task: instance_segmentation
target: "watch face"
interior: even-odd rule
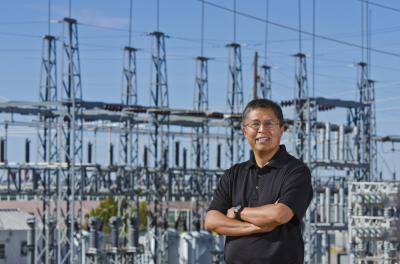
[[[242,206],[240,205],[239,205],[235,207],[234,210],[235,213],[239,212],[239,210],[240,210]]]

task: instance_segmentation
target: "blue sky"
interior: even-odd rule
[[[83,95],[85,100],[116,102],[121,101],[122,71],[122,48],[128,44],[129,0],[108,1],[102,0],[71,1],[71,16],[78,20],[82,76]],[[0,4],[0,100],[38,100],[42,36],[48,33],[48,0],[2,0]],[[400,128],[399,116],[400,82],[400,36],[400,2],[393,0],[382,0],[378,3],[392,8],[392,10],[371,4],[371,46],[379,52],[371,52],[371,78],[376,81],[377,135],[399,134]],[[195,70],[195,57],[200,55],[201,0],[160,0],[160,30],[170,37],[166,41],[170,106],[177,108],[192,108]],[[302,48],[308,57],[309,86],[312,91],[312,75],[315,79],[315,95],[345,99],[355,99],[357,75],[354,64],[361,60],[361,49],[316,37],[315,56],[315,72],[312,71],[312,37],[303,33]],[[210,110],[223,112],[226,108],[228,52],[224,45],[233,41],[233,13],[206,3],[204,27],[204,55],[213,58],[209,63],[209,82]],[[236,41],[242,45],[244,100],[248,101],[251,97],[252,77],[252,59],[256,50],[264,60],[265,23],[254,18],[266,19],[266,0],[237,0],[237,11],[254,17],[237,15]],[[294,92],[294,60],[291,55],[299,51],[299,36],[297,32],[270,24],[268,28],[268,63],[273,66],[272,75],[272,94],[274,100],[283,100],[291,98]],[[347,43],[361,46],[361,0],[338,0],[334,1],[316,1],[316,34]],[[150,38],[145,34],[157,30],[156,0],[133,0],[133,21],[132,46],[139,49],[137,62],[138,76],[139,104],[147,106],[150,102],[149,90],[150,84]],[[298,0],[269,0],[269,21],[283,26],[298,28]],[[56,21],[68,16],[68,1],[51,1],[51,34],[62,35],[62,25]],[[307,32],[313,32],[312,0],[303,0],[301,5],[302,29]],[[394,161],[399,158],[399,151],[391,153],[391,145],[378,145],[381,154],[386,156],[391,171],[398,170]],[[321,119],[344,121],[344,116],[337,112],[320,114]],[[233,10],[233,0],[209,0],[210,2]],[[60,41],[57,55],[61,57]],[[285,111],[288,117],[292,116],[292,111]],[[394,53],[389,56],[383,52]]]

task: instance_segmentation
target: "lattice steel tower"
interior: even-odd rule
[[[194,110],[201,112],[208,111],[208,62],[209,58],[201,56],[197,56],[196,59],[196,70],[195,89]],[[195,136],[192,142],[193,152],[193,159],[195,162],[195,169],[207,169],[209,166],[209,141],[208,137],[209,133],[208,121],[206,119],[201,126],[194,128],[194,132]]]
[[[208,95],[208,64],[209,58],[204,56],[203,57],[204,43],[204,2],[202,2],[201,23],[201,55],[196,57],[196,71],[195,84],[194,101],[194,105],[193,109],[200,112],[204,112],[208,111],[209,102]],[[195,168],[202,170],[209,168],[209,133],[208,120],[204,120],[202,126],[196,127],[194,129],[194,137],[192,141],[193,154],[193,158],[191,159],[195,161]]]
[[[42,125],[38,130],[37,158],[39,162],[43,162],[46,164],[44,169],[40,172],[34,172],[32,176],[35,190],[41,190],[43,193],[43,212],[41,220],[41,231],[36,242],[36,252],[35,260],[43,263],[55,263],[57,258],[57,253],[55,239],[55,226],[57,217],[55,208],[57,196],[57,179],[58,177],[57,170],[51,169],[50,166],[57,162],[57,129],[56,125],[57,121],[55,117],[39,115],[39,121]],[[57,73],[56,38],[51,35],[45,35],[43,39],[41,66],[41,76],[39,96],[39,101],[45,103],[57,102]],[[41,106],[41,108],[51,109],[56,106],[50,104]]]
[[[261,93],[262,97],[263,98],[270,99],[272,98],[271,85],[271,68],[272,67],[267,64],[267,58],[268,54],[267,49],[268,45],[268,23],[265,23],[265,40],[264,63],[261,67],[260,72],[261,72],[260,81],[258,82],[259,86],[258,88]],[[269,13],[269,0],[266,0],[266,20],[268,21],[269,16],[268,11]]]
[[[119,170],[118,174],[121,178],[124,190],[129,191],[131,200],[134,195],[133,193],[134,181],[136,179],[135,174],[132,170],[132,166],[138,167],[139,163],[138,155],[139,151],[139,144],[138,123],[134,124],[133,122],[136,116],[135,114],[126,115],[122,112],[121,117],[127,120],[121,121],[121,125],[119,137],[120,141],[119,154],[119,159],[120,165],[126,165],[124,166],[119,166]],[[136,58],[136,49],[132,47],[128,46],[124,48],[123,84],[122,91],[122,104],[128,107],[137,104],[137,91]],[[125,170],[131,168],[127,171]]]
[[[243,83],[242,70],[241,49],[241,45],[236,42],[236,0],[233,0],[234,7],[233,18],[233,42],[226,45],[229,50],[228,82],[227,99],[227,112],[232,115],[239,114],[243,111]],[[244,160],[244,152],[245,148],[243,135],[241,131],[241,122],[233,119],[227,119],[227,129],[226,146],[225,150],[226,156],[226,160],[231,163],[226,165],[230,166],[237,162],[240,162]]]
[[[169,106],[168,90],[167,71],[165,47],[165,37],[164,33],[157,31],[150,33],[152,37],[152,53],[151,60],[152,64],[151,77],[151,105],[160,109],[167,109]],[[168,133],[169,125],[165,124],[168,120],[168,115],[159,115],[156,110],[152,115],[153,119],[154,132],[151,137],[151,142],[153,147],[151,150],[151,154],[153,155],[154,167],[159,169],[168,167]]]
[[[150,136],[152,147],[149,151],[153,158],[154,166],[156,173],[153,173],[151,179],[152,190],[154,202],[155,233],[154,248],[154,262],[158,264],[164,251],[159,246],[159,241],[161,234],[159,229],[161,225],[160,219],[164,219],[164,213],[162,206],[162,202],[166,189],[168,176],[167,171],[168,167],[169,147],[169,119],[168,115],[159,114],[159,111],[167,111],[169,105],[168,90],[167,71],[165,45],[165,34],[159,31],[155,31],[149,34],[152,36],[152,52],[151,61],[152,65],[151,72],[151,105],[155,107],[154,111],[151,113],[153,132]]]
[[[307,164],[311,172],[313,186],[315,186],[316,179],[313,170],[314,166],[313,161],[315,161],[317,156],[316,150],[317,136],[316,128],[317,112],[316,102],[309,95],[306,58],[305,54],[300,52],[294,55],[295,59],[295,81],[294,114],[292,131],[295,153],[297,157]],[[315,222],[315,216],[317,208],[316,199],[313,199],[306,213],[305,220],[304,234],[305,244],[305,263],[316,263],[317,259],[316,251],[317,249],[317,238]]]
[[[75,235],[80,232],[75,223],[77,222],[75,211],[76,201],[80,201],[82,175],[80,167],[82,163],[82,143],[83,139],[82,120],[82,108],[80,104],[82,101],[82,94],[80,62],[77,21],[69,17],[63,19],[63,46],[64,54],[63,59],[62,84],[64,92],[62,102],[66,109],[66,113],[63,117],[62,132],[63,141],[59,150],[60,158],[64,158],[66,165],[66,169],[61,169],[59,195],[58,200],[59,220],[63,219],[65,224],[66,230],[60,230],[58,239],[59,243],[58,252],[58,259],[59,263],[76,263],[80,255],[79,250],[81,249],[75,245],[74,240]],[[67,203],[65,211],[61,212],[61,206],[63,202]]]
[[[377,151],[376,142],[371,139],[376,133],[375,104],[374,82],[368,78],[368,65],[364,61],[357,64],[358,82],[357,81],[358,94],[358,100],[362,105],[356,113],[352,121],[355,126],[358,127],[358,133],[356,143],[356,153],[355,153],[357,161],[363,164],[369,164],[365,167],[362,167],[355,172],[355,179],[358,181],[367,181],[376,180],[377,176]]]
[[[271,68],[269,65],[265,64],[264,63],[261,67],[261,69],[262,77],[260,78],[259,87],[259,91],[261,92],[262,98],[269,99],[273,98],[272,97],[271,86]]]
[[[136,55],[137,49],[131,46],[132,36],[132,20],[133,22],[132,11],[133,6],[130,0],[129,17],[129,44],[124,48],[123,61],[123,77],[122,96],[121,100],[123,105],[127,106],[136,105],[138,98],[137,84],[136,63]],[[133,120],[136,116],[129,115],[127,120],[122,123],[120,138],[120,163],[127,165],[131,165],[138,166],[138,154],[139,150],[138,137],[138,126],[132,124]]]

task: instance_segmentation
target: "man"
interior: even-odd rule
[[[248,161],[235,165],[228,169],[221,178],[217,187],[205,218],[205,228],[226,236],[224,255],[227,264],[298,264],[303,263],[304,255],[304,247],[301,226],[303,217],[312,198],[312,191],[310,171],[303,162],[288,154],[284,145],[279,144],[284,131],[284,123],[282,111],[279,105],[269,100],[263,99],[255,99],[246,106],[242,114],[243,126],[242,131],[252,149],[252,155]]]

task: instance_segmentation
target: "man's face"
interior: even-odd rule
[[[253,151],[256,155],[269,154],[279,149],[281,137],[284,131],[284,127],[280,124],[278,119],[272,109],[257,108],[252,110],[248,113],[244,122],[244,128],[242,129],[245,137],[249,143]]]

